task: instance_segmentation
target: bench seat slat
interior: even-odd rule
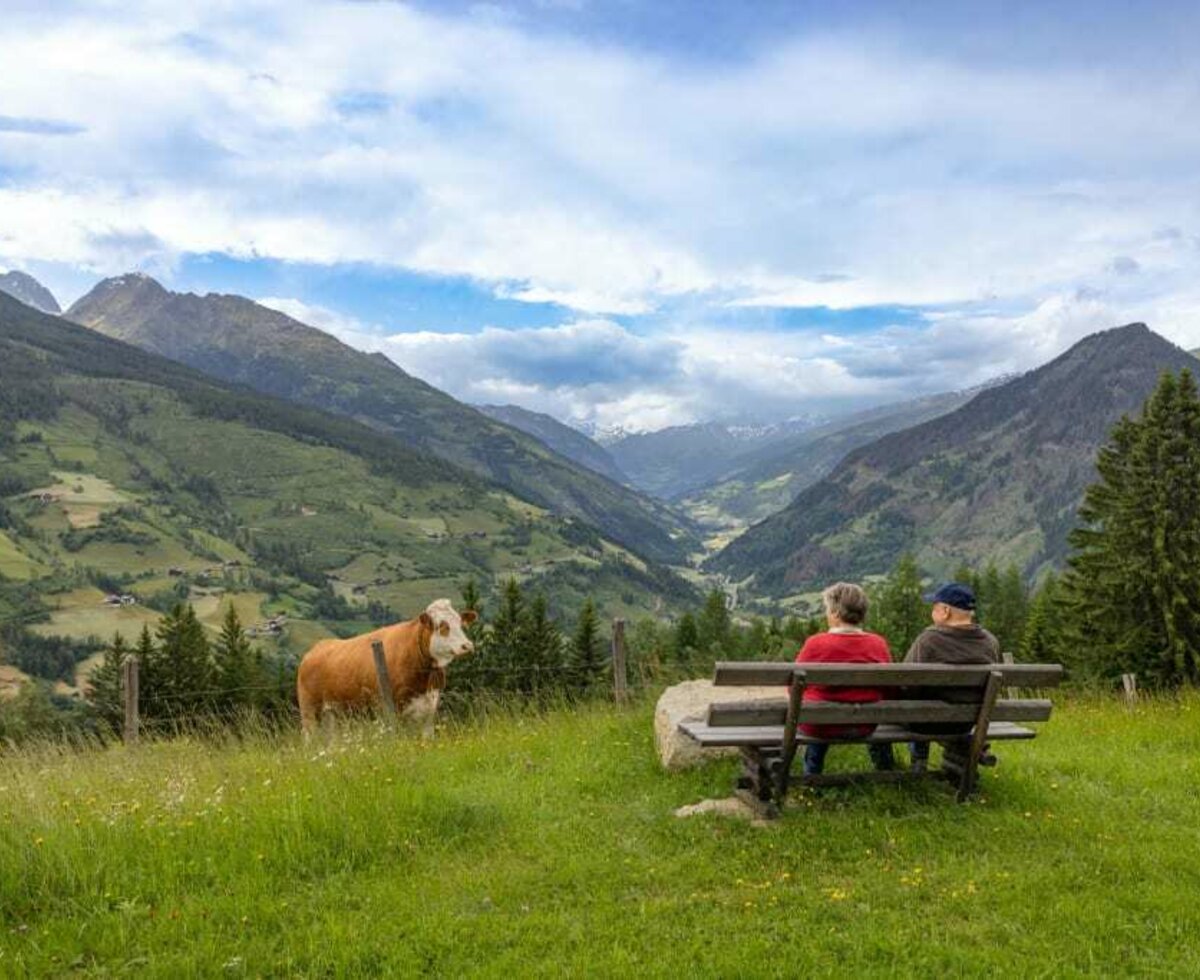
[[[825,724],[883,723],[888,724],[973,722],[979,714],[978,704],[958,704],[932,700],[886,700],[875,702],[857,703],[818,701],[802,702],[799,718],[800,723]],[[707,721],[711,727],[750,727],[766,725],[782,725],[786,717],[787,701],[774,699],[769,701],[715,703],[710,706]],[[1052,702],[1040,699],[1001,699],[996,702],[991,715],[992,720],[1013,722],[1046,721],[1051,714]]]
[[[782,745],[783,725],[724,727],[712,727],[702,721],[682,722],[680,728],[704,747],[761,747]],[[848,744],[872,743],[925,742],[944,740],[947,736],[915,733],[897,725],[880,725],[870,737],[852,740]],[[995,740],[1022,740],[1035,738],[1036,732],[1032,729],[1007,722],[994,722],[988,726],[988,738]],[[829,741],[833,744],[842,744],[837,740],[825,740],[797,734],[797,741],[802,744]],[[968,738],[970,733],[956,737]]]
[[[830,686],[887,687],[976,687],[982,689],[991,671],[1001,672],[1003,686],[1044,688],[1057,687],[1063,676],[1063,667],[1057,664],[942,665],[938,664],[855,664],[771,662],[719,662],[714,666],[714,686],[788,686],[793,673],[798,667],[804,670],[808,683]]]

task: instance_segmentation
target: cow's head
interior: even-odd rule
[[[439,666],[447,666],[454,658],[472,653],[474,646],[462,628],[476,621],[477,615],[473,610],[464,611],[460,616],[448,599],[439,599],[429,605],[420,617],[422,628],[430,632],[429,647],[431,656]]]

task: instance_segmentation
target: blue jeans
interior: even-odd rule
[[[818,775],[823,772],[826,754],[832,743],[828,742],[810,743],[805,746],[803,771],[805,776]],[[891,745],[886,743],[881,744],[867,743],[867,749],[875,770],[888,771],[895,769],[895,762]]]

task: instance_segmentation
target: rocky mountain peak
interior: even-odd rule
[[[43,313],[56,315],[61,313],[61,308],[53,294],[34,277],[18,270],[12,270],[0,275],[0,290]]]

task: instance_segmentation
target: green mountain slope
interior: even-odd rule
[[[629,482],[627,478],[606,449],[584,434],[546,414],[528,410],[515,405],[476,405],[480,412],[495,420],[524,432],[536,438],[558,454],[619,483]]]
[[[103,281],[68,310],[67,317],[102,333],[184,363],[213,376],[251,386],[259,391],[355,418],[396,437],[412,447],[432,453],[499,484],[554,513],[582,519],[625,546],[655,560],[681,562],[698,546],[689,522],[662,505],[557,455],[536,439],[493,420],[406,373],[383,356],[358,352],[331,336],[239,296],[174,294],[146,276],[129,275]]]
[[[886,571],[904,550],[914,550],[922,567],[943,574],[960,563],[1015,562],[1031,575],[1048,562],[1061,563],[1082,491],[1094,477],[1094,457],[1120,414],[1136,411],[1153,388],[1161,372],[1195,366],[1195,359],[1139,323],[1089,336],[1046,366],[983,392],[954,412],[882,438],[851,453],[825,478],[801,493],[786,509],[749,529],[708,562],[710,568],[740,580],[753,576],[754,590],[773,595],[803,591],[831,580]]]
[[[438,596],[456,597],[467,576],[487,587],[506,575],[546,582],[554,611],[571,615],[579,602],[577,581],[597,583],[597,599],[607,614],[634,614],[697,598],[684,581],[633,556],[572,517],[558,517],[430,454],[421,453],[359,423],[214,380],[188,368],[0,296],[0,626],[42,610],[50,620],[27,619],[38,633],[108,637],[116,628],[131,634],[179,598],[189,598],[210,625],[216,626],[222,602],[234,601],[248,625],[282,612],[291,617],[282,636],[270,641],[294,653],[329,632],[356,632],[368,623],[368,602],[407,616]],[[139,599],[135,606],[110,608],[100,603],[105,592],[127,592]],[[554,583],[569,567],[573,588],[554,591]]]
[[[886,434],[909,427],[954,410],[972,398],[977,391],[941,394],[858,413],[820,425],[747,452],[735,459],[735,470],[681,500],[680,505],[706,530],[719,534],[735,531],[762,520],[786,507],[797,494],[830,472],[847,453]]]

